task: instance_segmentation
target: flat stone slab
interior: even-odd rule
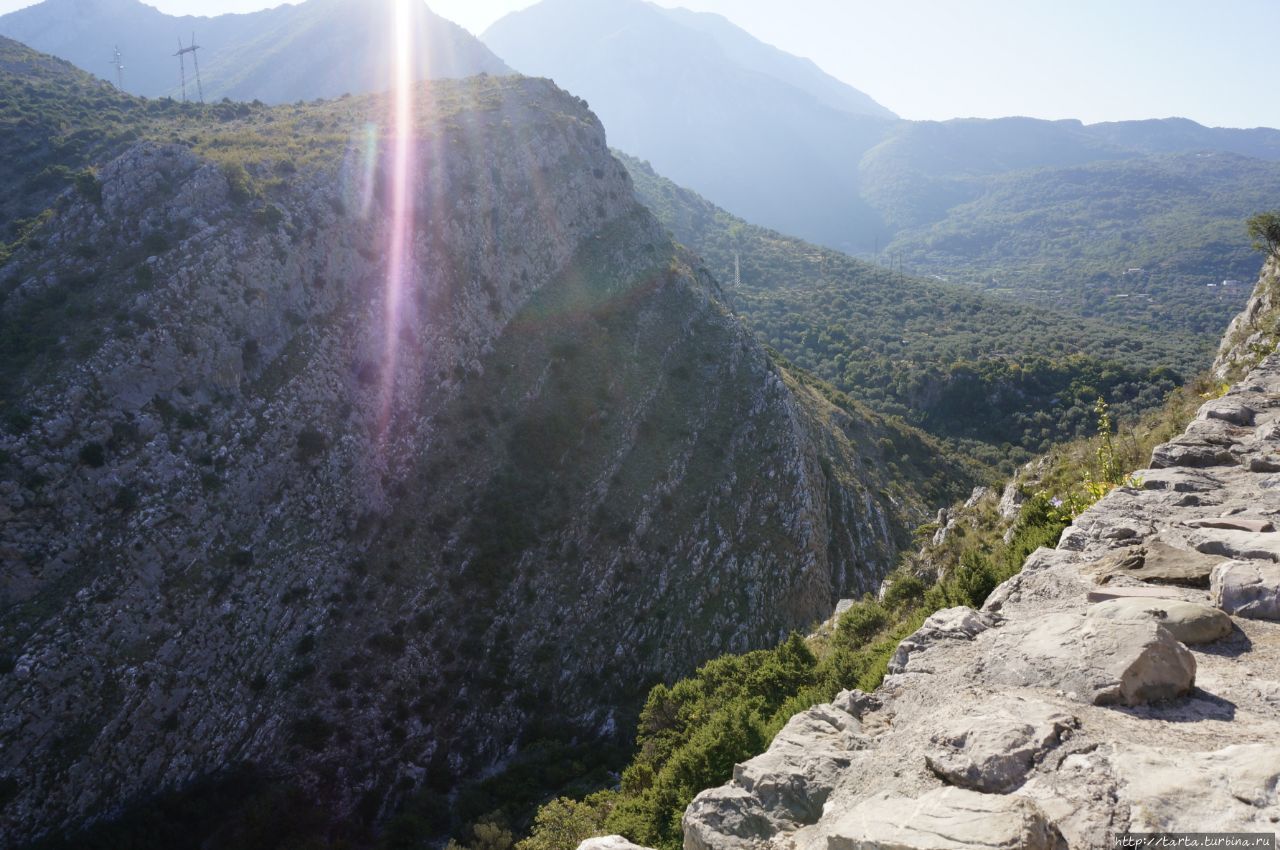
[[[1208,644],[1221,639],[1231,634],[1233,630],[1231,619],[1221,610],[1200,603],[1162,599],[1120,598],[1102,602],[1089,609],[1087,616],[1093,619],[1133,621],[1154,621],[1169,630],[1177,640],[1188,645]]]
[[[1205,554],[1222,556],[1228,559],[1280,561],[1280,535],[1268,533],[1260,533],[1218,528],[1196,529],[1190,533],[1188,542],[1198,551]]]
[[[1125,747],[1111,757],[1120,778],[1120,801],[1129,812],[1131,832],[1248,832],[1275,833],[1280,815],[1280,749],[1275,744],[1234,745],[1214,752],[1183,752],[1145,747]]]
[[[1085,568],[1096,576],[1099,583],[1104,584],[1119,575],[1154,584],[1165,584],[1197,588],[1208,588],[1211,571],[1226,558],[1177,548],[1157,539],[1153,539],[1140,545],[1131,547],[1104,558],[1095,565]]]
[[[1211,580],[1211,596],[1215,605],[1230,614],[1252,619],[1280,621],[1280,564],[1257,561],[1228,561],[1215,568]]]
[[[1193,528],[1210,528],[1234,530],[1258,533],[1271,533],[1277,531],[1274,525],[1270,520],[1239,517],[1222,517],[1218,518],[1199,519],[1187,522],[1186,525]]]
[[[1088,601],[1092,603],[1104,602],[1108,600],[1122,599],[1177,600],[1188,601],[1179,593],[1178,589],[1173,587],[1129,586],[1112,586],[1091,590],[1087,595]]]
[[[913,799],[884,792],[866,799],[835,821],[825,833],[825,841],[820,839],[809,844],[809,850],[1064,850],[1067,844],[1034,802],[1022,797],[983,794],[958,788],[943,788]]]

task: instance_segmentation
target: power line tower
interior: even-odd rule
[[[183,102],[187,103],[185,61],[185,54],[192,54],[199,97],[199,102],[203,105],[203,94],[198,62],[197,52],[200,48],[196,43],[193,32],[190,46],[184,47],[179,37],[178,42],[178,51],[174,55],[180,59],[180,63],[182,78],[182,92]]]
[[[734,263],[734,290],[741,290],[741,279],[740,256],[738,252],[735,252]]]
[[[112,65],[116,69],[117,77],[117,86],[119,90],[123,91],[123,72],[125,69],[123,62],[122,54],[117,44],[114,50]]]

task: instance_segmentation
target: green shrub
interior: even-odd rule
[[[321,455],[327,450],[328,442],[324,434],[316,429],[308,427],[299,433],[297,440],[298,457],[305,462],[313,460]]]
[[[95,204],[101,205],[103,187],[95,172],[90,169],[85,169],[74,176],[73,184],[77,192],[83,197]]]
[[[268,203],[254,213],[255,224],[265,229],[273,229],[285,220],[285,214],[277,205]]]
[[[142,245],[145,251],[152,255],[159,255],[169,250],[170,244],[167,238],[163,233],[157,232],[153,232],[146,235],[142,241]]]
[[[79,458],[82,463],[91,468],[100,468],[104,466],[106,462],[106,456],[104,447],[100,443],[94,442],[83,445],[79,452]]]
[[[246,203],[258,196],[258,191],[252,177],[241,162],[229,162],[223,165],[223,173],[227,180],[230,198],[237,203]]]
[[[613,792],[606,791],[590,795],[580,802],[563,796],[545,805],[538,811],[530,835],[516,845],[516,850],[563,850],[576,847],[584,840],[603,833],[608,818],[613,809],[616,796]]]
[[[890,577],[888,586],[883,596],[883,605],[891,611],[898,612],[915,604],[923,599],[926,587],[922,579],[914,575],[900,571]]]

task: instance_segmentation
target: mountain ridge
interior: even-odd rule
[[[0,17],[0,34],[69,60],[99,77],[116,82],[110,51],[118,46],[123,52],[125,90],[150,97],[181,97],[180,72],[174,53],[176,43],[189,44],[193,34],[203,50],[198,57],[206,99],[260,100],[272,104],[386,90],[391,85],[390,56],[391,6],[340,0],[315,0],[253,12],[202,17],[168,15],[137,0],[48,0]],[[410,5],[418,41],[416,79],[459,78],[481,73],[504,74],[511,70],[465,30],[433,13],[423,1]],[[188,99],[196,100],[198,93],[193,65],[188,60]],[[284,51],[295,69],[289,75],[277,72]]]
[[[365,126],[388,111],[384,95],[286,107],[219,105],[206,110],[122,96],[75,72],[46,79],[41,58],[13,42],[0,42],[0,129],[57,152],[60,134],[104,113],[87,107],[106,97],[116,130],[105,148],[63,150],[78,179],[53,194],[0,263],[0,316],[5,353],[0,446],[0,589],[7,614],[1,626],[0,835],[16,845],[44,836],[84,846],[78,830],[160,797],[243,768],[284,778],[291,798],[314,801],[296,821],[368,835],[414,799],[448,814],[449,794],[549,735],[558,747],[617,742],[652,680],[674,677],[714,653],[763,646],[827,613],[837,596],[874,587],[931,506],[951,501],[970,475],[925,435],[866,410],[771,358],[719,302],[719,285],[642,208],[586,104],[545,81],[511,77],[423,84],[417,89],[419,172],[412,197],[416,223],[397,325],[388,333],[388,204],[385,137],[377,138],[370,171]],[[253,797],[210,831],[224,837],[276,798]],[[74,119],[31,124],[18,117],[52,101]]]

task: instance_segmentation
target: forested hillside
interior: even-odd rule
[[[1164,332],[1075,317],[1067,313],[989,296],[964,286],[906,276],[741,221],[693,193],[662,178],[646,163],[618,154],[631,173],[641,198],[680,241],[697,252],[720,280],[741,282],[727,292],[729,301],[759,336],[785,357],[880,410],[903,416],[939,435],[960,441],[969,451],[991,463],[1010,462],[1059,440],[1089,432],[1094,401],[1102,395],[1123,415],[1160,404],[1166,393],[1207,362],[1211,347],[1189,333]]]
[[[1268,207],[1280,193],[1280,163],[1225,153],[1202,152],[1128,158],[978,177],[956,176],[940,182],[938,193],[956,199],[973,198],[936,214],[937,219],[903,229],[885,251],[914,273],[940,277],[1080,315],[1112,318],[1157,330],[1176,329],[1215,337],[1246,300],[1258,263],[1240,224],[1251,212]]]

